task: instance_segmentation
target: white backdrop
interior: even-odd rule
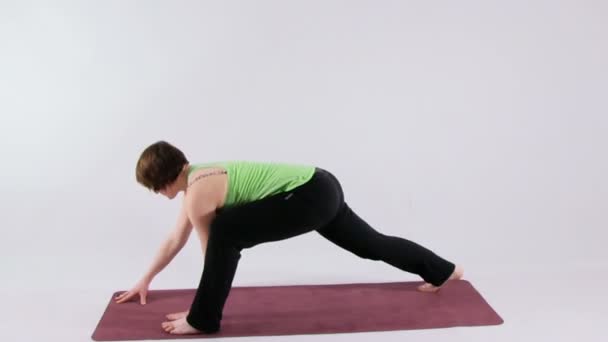
[[[608,85],[608,3],[601,1],[267,1],[0,1],[0,156],[1,289],[94,289],[106,294],[131,287],[149,266],[158,247],[174,223],[179,203],[149,192],[135,182],[134,165],[142,149],[159,139],[167,140],[182,149],[192,162],[240,159],[314,164],[330,170],[341,180],[350,206],[380,232],[411,239],[464,266],[466,279],[492,277],[508,269],[525,278],[541,270],[606,269],[605,230],[608,223],[607,93]],[[346,253],[312,232],[294,239],[245,250],[233,285],[419,280],[416,276]],[[152,284],[152,288],[191,288],[197,286],[203,262],[195,233],[184,250]],[[598,272],[583,281],[591,284],[605,278]]]

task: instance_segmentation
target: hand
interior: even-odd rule
[[[140,298],[140,303],[145,306],[146,302],[146,298],[150,281],[146,280],[147,279],[142,279],[130,290],[119,295],[115,299],[117,304],[123,303],[129,300],[136,295],[139,294]]]

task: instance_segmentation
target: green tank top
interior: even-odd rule
[[[192,164],[188,176],[198,169],[205,167],[221,166],[227,170],[228,182],[228,189],[224,206],[228,207],[246,203],[261,199],[276,194],[289,191],[305,183],[312,178],[315,171],[315,166],[309,165],[268,162],[242,161],[219,161],[221,162],[198,163]]]

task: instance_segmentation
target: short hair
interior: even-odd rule
[[[169,143],[161,140],[147,147],[141,154],[137,162],[136,169],[136,179],[138,183],[155,192],[159,191],[169,184],[176,180],[182,170],[184,165],[189,163],[183,152]]]

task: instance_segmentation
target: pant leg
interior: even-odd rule
[[[320,168],[308,182],[290,191],[267,197],[263,199],[234,207],[220,209],[210,226],[210,231],[205,257],[204,268],[195,297],[191,305],[190,312],[186,319],[191,326],[206,333],[219,332],[223,309],[231,288],[242,250],[263,243],[282,240],[306,233],[325,225],[336,215],[342,195],[337,191],[335,183]]]
[[[375,230],[352,210],[346,202],[342,202],[336,217],[326,225],[316,230],[318,233],[335,244],[349,251],[362,258],[382,261],[402,270],[419,275],[427,282],[437,286],[443,284],[449,277],[455,269],[455,264],[442,258],[430,250],[412,241],[399,237],[384,235]],[[335,183],[339,183],[332,174]]]
[[[204,267],[197,291],[191,305],[189,314],[186,318],[187,322],[193,327],[205,333],[213,333],[220,330],[220,322],[222,318],[222,311],[229,293],[232,283],[241,255],[241,249],[235,245],[225,233],[220,225],[212,225],[210,228],[209,237],[205,254]]]

